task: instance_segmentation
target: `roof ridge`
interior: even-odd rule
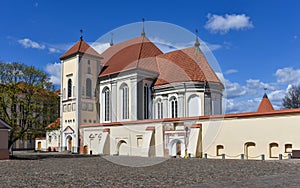
[[[138,57],[137,61],[137,65],[136,68],[140,67],[139,66],[140,59],[142,51],[143,45],[144,40],[145,36],[142,36],[142,39],[140,48]]]
[[[77,53],[80,52],[81,47],[83,39],[81,37],[79,45],[77,52]]]

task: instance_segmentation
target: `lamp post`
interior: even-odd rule
[[[188,142],[188,130],[189,130],[187,126],[185,128],[186,133],[185,136],[185,154],[184,158],[188,158],[187,146]]]

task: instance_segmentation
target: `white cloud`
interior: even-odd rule
[[[272,91],[277,89],[277,87],[267,83],[261,82],[260,80],[256,79],[249,79],[247,80],[246,81],[246,86],[247,94],[251,95],[255,95],[259,93],[265,89]]]
[[[187,48],[193,46],[194,46],[195,41],[191,41],[187,43],[173,43],[169,41],[167,41],[158,37],[151,38],[150,36],[150,39],[161,51],[165,53],[179,49],[182,49]],[[201,41],[200,42],[200,47],[203,52],[212,51],[214,51],[220,49],[222,46],[218,44],[212,44],[207,42]]]
[[[277,78],[277,82],[280,83],[286,83],[296,85],[300,84],[300,69],[297,69],[297,70],[291,67],[285,67],[287,68],[278,69],[275,74],[275,75]]]
[[[50,63],[46,65],[45,70],[50,76],[51,82],[54,84],[60,85],[61,83],[61,65],[62,64],[54,62],[56,63]]]
[[[209,30],[214,33],[218,33],[224,34],[228,32],[230,30],[238,30],[250,28],[253,28],[253,25],[249,17],[244,14],[238,14],[240,15],[234,14],[230,14],[232,15],[227,14],[223,16],[221,15],[212,14],[208,14],[208,20],[205,25],[205,28]]]
[[[48,49],[50,53],[61,53],[61,51],[55,48],[51,47],[48,48]]]
[[[50,54],[51,53],[60,53],[67,50],[72,46],[73,46],[73,43],[67,44],[57,44],[41,43],[36,42],[28,38],[23,38],[25,39],[20,39],[16,41],[23,47],[26,48],[30,48],[42,50],[48,50]],[[10,39],[11,41],[11,38],[7,38]]]
[[[201,41],[200,43],[200,47],[202,51],[202,52],[213,51],[220,49],[222,46],[223,45],[216,44],[212,44],[207,42]]]
[[[223,82],[226,89],[224,95],[224,102],[226,105],[226,113],[250,112],[256,111],[259,105],[263,95],[265,87],[267,89],[267,93],[270,100],[272,104],[275,109],[282,109],[282,100],[291,86],[296,84],[300,84],[300,69],[295,69],[291,67],[286,67],[277,70],[274,75],[276,76],[276,82],[268,83],[263,82],[258,79],[250,79],[246,80],[245,84],[241,84],[237,82],[234,82],[224,78],[222,74],[217,74]],[[227,99],[225,98],[227,93]]]
[[[41,49],[45,49],[45,45],[37,43],[38,42],[32,41],[32,40],[28,38],[26,38],[18,40],[18,43],[22,45],[24,48],[28,48]]]
[[[193,42],[183,43],[185,44],[174,43],[158,37],[149,37],[150,41],[154,43],[159,49],[165,53],[179,49],[183,49],[189,47],[193,45]]]
[[[239,100],[229,99],[225,99],[226,105],[226,113],[234,113],[249,112],[253,112],[257,111],[258,106],[260,102],[261,98],[254,98],[252,99]]]
[[[228,69],[227,72],[226,70],[224,74],[228,75],[229,74],[233,74],[238,72],[238,70],[234,69]]]
[[[97,52],[101,54],[103,52],[108,48],[110,47],[110,44],[108,43],[95,42],[92,44],[89,45],[97,51]]]
[[[281,109],[282,107],[282,101],[286,93],[286,91],[282,89],[278,90],[276,90],[271,92],[268,94],[268,98],[269,98],[272,104],[275,109]]]
[[[225,86],[226,94],[228,99],[235,98],[243,96],[247,94],[247,89],[243,86],[242,86],[238,83],[236,82],[232,82],[226,79],[225,82]]]

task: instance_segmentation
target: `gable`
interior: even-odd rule
[[[10,129],[8,130],[12,129],[6,122],[1,119],[0,120],[0,129]]]
[[[63,132],[66,133],[71,133],[69,134],[74,133],[74,130],[69,126],[67,126],[64,130]]]

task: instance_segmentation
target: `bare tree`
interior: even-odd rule
[[[290,88],[289,88],[288,92],[287,92],[285,97],[283,99],[283,103],[282,103],[284,107],[288,109],[295,108],[300,108],[300,83],[298,86],[294,85]]]

